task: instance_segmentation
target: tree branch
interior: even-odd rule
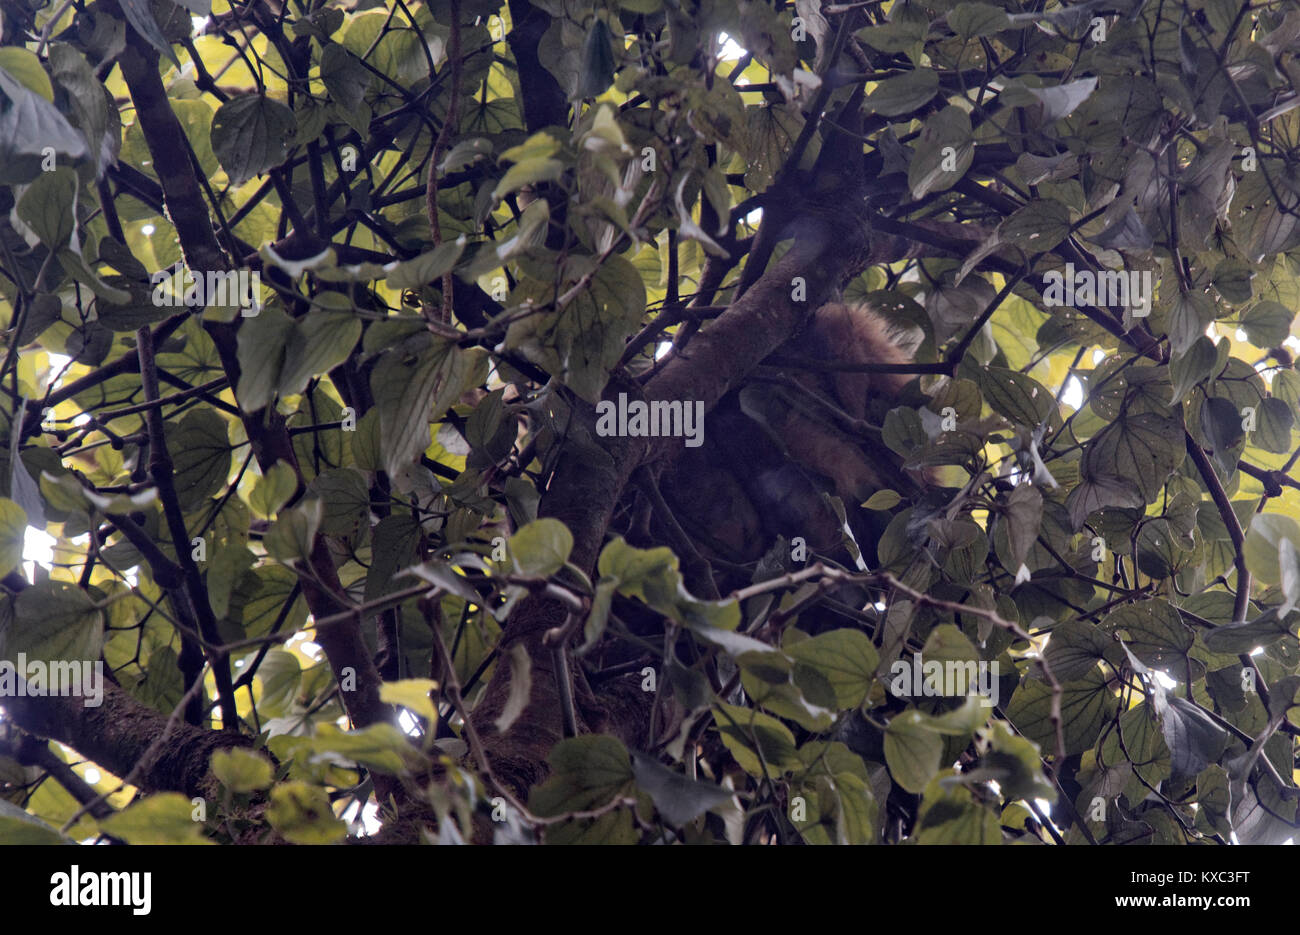
[[[1206,453],[1189,434],[1185,434],[1185,446],[1203,481],[1208,489],[1228,532],[1234,551],[1234,566],[1237,571],[1237,586],[1234,606],[1233,623],[1245,622],[1248,609],[1251,584],[1251,575],[1247,567],[1244,554],[1244,533],[1228,496]]]
[[[166,440],[164,417],[158,404],[160,397],[157,368],[151,332],[147,326],[137,330],[136,338],[145,402],[153,404],[144,412],[149,438],[149,473],[159,496],[164,517],[177,555],[182,576],[182,583],[200,634],[209,645],[219,642],[216,618],[211,607],[201,573],[193,558],[190,538],[175,485],[175,471]],[[204,650],[214,674],[222,716],[223,730],[238,731],[239,722],[228,658],[222,653]]]

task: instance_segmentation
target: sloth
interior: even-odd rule
[[[872,567],[876,543],[889,517],[859,507],[877,489],[888,487],[906,495],[917,493],[928,478],[908,472],[882,441],[880,431],[886,412],[899,403],[914,377],[909,374],[818,369],[818,363],[907,365],[918,347],[918,329],[897,326],[867,304],[830,303],[816,311],[804,331],[785,343],[743,386],[725,396],[706,417],[703,445],[685,448],[658,479],[659,490],[682,530],[691,538],[700,555],[714,563],[718,589],[723,594],[750,583],[749,572],[766,553],[796,555],[802,542],[809,561],[819,555],[851,568]],[[671,532],[640,491],[627,509],[625,535],[635,544],[672,544]]]

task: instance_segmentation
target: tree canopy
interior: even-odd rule
[[[1033,843],[1273,843],[1295,836],[1300,722],[1300,375],[1294,369],[1300,284],[1300,4],[1290,0],[863,0],[67,0],[6,3],[0,22],[0,440],[0,840],[167,842]],[[758,562],[729,561],[680,525],[655,481],[684,451],[682,438],[598,431],[598,414],[619,397],[714,407],[756,375],[824,372],[819,360],[772,358],[829,300],[864,304],[917,337],[910,387],[878,424],[850,423],[921,485],[888,482],[863,503],[824,502],[873,521],[877,541],[856,542],[845,520],[848,563],[776,538]],[[101,698],[55,692],[55,674],[83,661],[102,672]],[[667,540],[635,543],[620,512],[638,490]]]

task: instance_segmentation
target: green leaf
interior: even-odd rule
[[[619,582],[619,590],[651,603],[653,590],[662,588],[670,584],[667,578],[669,573],[678,571],[678,559],[671,549],[663,546],[651,549],[639,549],[630,545],[620,537],[616,537],[603,549],[598,560],[599,573],[603,576],[615,579]]]
[[[145,668],[147,675],[144,681],[136,686],[133,693],[136,699],[158,711],[169,714],[174,710],[184,696],[186,690],[176,651],[165,645],[157,648],[149,654]]]
[[[285,362],[278,381],[278,394],[282,397],[302,392],[311,377],[328,372],[346,360],[361,337],[362,323],[354,312],[314,309],[295,323],[285,342]]]
[[[1227,771],[1216,765],[1211,765],[1201,772],[1197,780],[1198,827],[1203,817],[1212,830],[1227,837],[1231,836],[1233,829],[1228,817],[1231,800],[1230,785]]]
[[[869,691],[879,664],[879,654],[867,634],[855,629],[841,628],[803,640],[788,647],[785,652],[793,659],[813,667],[825,676],[834,692],[836,708],[842,710],[859,706]]]
[[[1150,703],[1145,701],[1121,713],[1118,731],[1111,730],[1100,744],[1098,758],[1100,762],[1112,767],[1129,761],[1140,778],[1154,785],[1170,777],[1170,754]],[[1142,788],[1140,780],[1135,777],[1134,786]]]
[[[325,469],[311,482],[310,490],[320,498],[322,512],[320,530],[323,534],[334,536],[355,536],[367,525],[370,507],[370,493],[365,476],[353,467]]]
[[[509,551],[517,573],[529,577],[545,578],[559,571],[564,565],[572,550],[574,542],[572,534],[561,521],[551,518],[543,518],[528,524],[516,532],[509,540]]]
[[[588,99],[597,97],[604,93],[614,81],[615,65],[612,43],[609,27],[603,19],[597,18],[588,29],[583,55],[576,96],[581,99]]]
[[[1097,662],[1105,658],[1108,650],[1114,643],[1095,624],[1079,621],[1067,621],[1051,630],[1051,637],[1045,654],[1056,678],[1063,683],[1080,679],[1096,668]]]
[[[223,103],[213,118],[211,134],[212,148],[233,184],[239,185],[258,174],[284,163],[296,134],[296,120],[291,109],[279,102],[260,94],[244,94],[232,98]]]
[[[887,511],[898,505],[902,499],[898,492],[888,489],[883,489],[875,492],[861,506],[865,509],[879,511]]]
[[[310,741],[314,756],[336,755],[352,761],[363,767],[394,775],[404,774],[413,766],[422,765],[422,755],[411,745],[410,740],[396,725],[389,723],[377,723],[360,730],[344,731],[331,724],[320,725],[317,735]]]
[[[494,149],[492,140],[479,137],[473,137],[458,142],[450,148],[439,167],[440,171],[444,173],[458,172],[482,158],[490,157]]]
[[[1168,328],[1171,352],[1175,358],[1186,353],[1205,333],[1207,326],[1216,319],[1216,309],[1212,298],[1201,290],[1178,292],[1168,312]]]
[[[256,513],[265,518],[272,518],[289,499],[297,487],[297,477],[292,467],[283,461],[277,461],[258,478],[249,497],[250,505]]]
[[[1005,368],[992,366],[974,371],[980,390],[990,407],[1019,425],[1036,428],[1045,423],[1056,413],[1056,403],[1053,394],[1033,378],[1019,372]]]
[[[391,289],[413,289],[440,280],[442,276],[453,268],[463,252],[464,246],[463,240],[445,242],[413,259],[398,263],[387,272],[386,283]]]
[[[1173,405],[1183,402],[1194,387],[1203,382],[1214,370],[1217,360],[1217,352],[1215,344],[1202,333],[1185,353],[1172,359],[1169,366],[1170,375],[1173,386],[1169,403]]]
[[[1100,431],[1087,445],[1081,464],[1081,475],[1088,479],[1111,476],[1127,479],[1136,485],[1147,503],[1154,502],[1169,476],[1183,461],[1186,454],[1183,429],[1176,419],[1163,417],[1153,411],[1130,416],[1124,415]]]
[[[1300,603],[1300,548],[1288,540],[1284,540],[1279,551],[1279,560],[1281,581],[1280,586],[1285,601],[1276,608],[1280,616],[1289,615]]]
[[[380,434],[380,422],[378,412],[372,408],[357,420],[355,432],[351,433],[350,448],[354,465],[360,470],[371,472],[383,470],[382,444]]]
[[[23,809],[6,800],[0,799],[0,841],[5,845],[24,845],[43,846],[69,844],[76,844],[74,840],[63,835],[55,828]]]
[[[1201,707],[1182,697],[1170,694],[1167,706],[1160,715],[1162,734],[1170,753],[1171,779],[1176,782],[1195,775],[1222,756],[1229,739],[1228,733]]]
[[[1271,391],[1273,396],[1279,399],[1293,412],[1300,412],[1300,374],[1293,370],[1281,370],[1274,375]]]
[[[519,162],[536,158],[544,158],[553,156],[561,150],[561,142],[549,132],[541,131],[530,135],[525,141],[502,152],[499,158],[500,162]]]
[[[1011,21],[1004,10],[986,3],[976,2],[959,3],[947,16],[947,24],[959,37],[966,39],[982,36],[990,36],[1012,27]]]
[[[1067,506],[1073,526],[1077,531],[1094,511],[1107,507],[1141,508],[1145,503],[1143,494],[1132,480],[1113,474],[1096,474],[1090,477],[1083,477],[1078,485],[1067,497]]]
[[[1108,687],[1105,673],[1095,666],[1081,679],[1062,683],[1061,716],[1066,756],[1079,753],[1094,746],[1104,724],[1112,718],[1119,705],[1119,699]],[[1050,754],[1056,750],[1055,732],[1051,722],[1051,687],[1042,681],[1026,678],[1016,691],[1006,709],[1006,717],[1020,732]]]
[[[20,565],[22,561],[27,524],[27,514],[18,504],[8,499],[0,498],[0,577],[7,575]]]
[[[493,199],[497,201],[527,185],[534,185],[540,182],[557,180],[564,173],[565,163],[555,159],[537,157],[523,160],[511,166],[493,191]]]
[[[517,642],[504,654],[510,670],[509,692],[500,714],[494,722],[494,727],[499,734],[505,735],[525,709],[530,701],[532,690],[532,669],[527,647],[521,642]]]
[[[181,65],[155,17],[149,0],[119,0],[120,6],[134,30],[179,69]]]
[[[1031,253],[1043,253],[1051,250],[1069,235],[1071,229],[1070,210],[1064,203],[1050,199],[1035,200],[1019,209],[999,225],[998,234],[1000,241],[1017,245]]]
[[[262,687],[262,693],[259,703],[259,710],[270,716],[282,716],[288,713],[302,682],[302,669],[297,657],[286,651],[274,649],[268,652],[257,674]]]
[[[290,843],[303,844],[327,844],[336,842],[346,836],[347,825],[335,816],[325,789],[299,780],[278,784],[271,792],[271,800],[266,812],[267,821]]]
[[[1240,323],[1250,342],[1259,348],[1270,348],[1282,344],[1289,335],[1295,315],[1293,311],[1274,301],[1261,301],[1249,309],[1240,319]]]
[[[871,844],[876,842],[876,823],[878,807],[871,789],[861,777],[852,773],[839,773],[834,777],[839,797],[839,808],[837,816],[837,840],[847,844]]]
[[[85,490],[72,472],[56,474],[43,470],[39,483],[41,494],[47,504],[55,510],[68,513],[85,512],[89,502]]]
[[[1194,635],[1184,623],[1178,611],[1165,600],[1157,598],[1123,606],[1107,615],[1098,625],[1106,632],[1126,634],[1123,639],[1129,650],[1143,662],[1155,668],[1170,667],[1176,677],[1186,680],[1186,655],[1193,645]]]
[[[912,147],[914,155],[908,166],[908,185],[914,198],[919,199],[930,193],[948,190],[962,178],[972,163],[974,155],[974,142],[969,114],[955,106],[948,106],[926,120],[918,140]]]
[[[451,340],[421,333],[401,347],[390,350],[380,359],[371,376],[371,388],[380,416],[385,468],[390,477],[398,476],[402,468],[423,453],[430,443],[429,422],[440,420],[448,408],[469,388],[482,382],[485,377],[486,356],[478,349],[462,350]]]
[[[210,767],[213,773],[230,791],[238,794],[252,792],[270,787],[274,779],[272,763],[263,755],[253,751],[238,747],[215,751],[212,755]]]
[[[1300,546],[1300,524],[1292,517],[1274,513],[1257,513],[1251,519],[1244,545],[1243,552],[1248,569],[1255,578],[1267,585],[1279,584],[1281,580],[1279,554],[1284,542],[1289,541],[1292,546]]]
[[[68,159],[77,160],[86,157],[89,151],[82,135],[47,99],[25,85],[0,66],[0,96],[7,102],[0,110],[0,183],[24,182],[37,178],[41,173],[47,147]]]
[[[474,448],[488,452],[498,434],[504,413],[503,397],[504,392],[501,388],[484,397],[473,410],[465,424],[464,433],[465,440]],[[504,435],[510,444],[513,444],[516,432],[516,427],[512,421],[506,428]],[[499,461],[508,451],[493,459]]]
[[[1255,269],[1251,266],[1236,260],[1225,259],[1215,267],[1212,284],[1226,302],[1237,304],[1249,302],[1253,295],[1252,282],[1256,274]]]
[[[562,740],[553,747],[548,757],[552,775],[547,781],[533,789],[529,801],[530,810],[547,817],[597,809],[632,792],[635,779],[627,750],[618,739],[607,735],[587,735]],[[633,843],[635,839],[630,812],[620,807],[594,820],[583,820],[547,829],[547,841],[553,843]]]
[[[756,639],[723,627],[698,628],[695,634],[705,641],[720,648],[737,660],[747,654],[751,656],[770,655],[774,656],[778,653],[774,648]],[[751,658],[746,664],[752,669],[758,664]],[[675,608],[670,605],[670,616],[676,617]]]
[[[719,106],[716,118],[723,126],[732,128],[729,132],[717,131],[722,142],[733,143],[747,158],[748,166],[745,176],[745,184],[750,190],[761,191],[767,188],[788,157],[792,145],[799,135],[804,122],[797,109],[788,109],[781,107],[744,107],[737,103],[732,111],[724,103]],[[733,123],[743,123],[743,136],[734,127]],[[733,135],[742,137],[737,140],[730,139]]]
[[[25,86],[50,102],[54,102],[54,91],[49,77],[41,65],[41,60],[30,51],[20,46],[12,47],[0,48],[0,67],[16,78]]]
[[[618,592],[636,598],[681,624],[691,627],[698,636],[733,653],[749,651],[771,651],[771,647],[751,638],[728,632],[736,630],[740,621],[740,610],[736,600],[702,601],[695,598],[685,589],[679,569],[677,557],[666,547],[644,550],[631,547],[621,537],[617,537],[604,548],[598,561],[599,574],[603,577],[618,580]]]
[[[998,782],[1001,794],[1007,798],[1046,798],[1050,800],[1054,793],[1054,787],[1044,773],[1039,746],[1013,733],[1004,721],[994,721],[989,732],[990,750],[980,761],[975,772],[981,777],[988,774]]]
[[[936,731],[922,712],[910,708],[892,717],[886,728],[884,739],[884,753],[890,774],[898,785],[911,793],[920,793],[938,770],[944,747],[943,735]]]
[[[963,785],[944,781],[945,776],[936,776],[925,788],[917,818],[916,835],[917,843],[925,845],[987,845],[1000,843],[1003,837],[998,816],[993,810],[976,803],[970,789]]]
[[[46,580],[21,591],[15,600],[13,620],[8,627],[0,631],[0,658],[15,662],[19,653],[23,653],[29,662],[38,661],[45,663],[77,663],[99,659],[102,642],[102,614],[84,590],[65,582]]]
[[[713,784],[697,781],[666,767],[648,755],[633,751],[631,755],[636,784],[649,795],[658,811],[669,824],[680,827],[687,824],[710,809],[729,802],[733,796],[730,791]]]
[[[57,296],[45,293],[34,296],[27,308],[27,314],[22,324],[22,328],[15,340],[18,347],[23,347],[38,339],[48,328],[62,317],[62,304]]]
[[[715,720],[724,744],[742,768],[751,775],[757,777],[767,776],[774,777],[801,766],[793,735],[787,727],[778,720],[761,712],[748,708],[719,703],[714,706]]]
[[[1267,451],[1279,454],[1285,454],[1291,450],[1291,435],[1297,412],[1280,399],[1271,397],[1262,400],[1259,407],[1257,427],[1252,436],[1252,442]]]
[[[1203,632],[1200,637],[1206,648],[1215,653],[1236,655],[1253,652],[1260,647],[1266,648],[1285,637],[1294,636],[1294,627],[1287,626],[1276,608],[1270,609],[1249,622],[1225,624]]]
[[[1043,497],[1041,492],[1030,484],[1019,484],[1006,496],[1003,516],[1005,520],[1013,565],[1018,568],[1024,563],[1039,536],[1043,518]]]
[[[1071,114],[1090,97],[1097,87],[1098,81],[1096,77],[1075,80],[1058,86],[1040,88],[1025,88],[1029,95],[1042,105],[1042,119],[1044,123],[1049,123]],[[1020,106],[1018,99],[1015,106]]]
[[[280,380],[280,375],[285,360],[286,346],[294,334],[295,322],[273,304],[256,316],[246,320],[240,325],[238,333],[238,354],[240,366],[240,377],[236,395],[241,406],[247,412],[256,412],[273,403]]]
[[[304,500],[292,508],[280,511],[276,521],[263,537],[263,544],[268,554],[285,563],[300,560],[308,560],[312,554],[315,537],[320,526],[324,505],[318,497]]]
[[[164,319],[177,311],[176,307],[155,300],[156,289],[144,282],[131,280],[121,276],[110,276],[100,282],[102,286],[116,290],[120,287],[120,295],[103,297],[96,304],[98,322],[103,326],[117,332],[128,332]],[[83,281],[81,276],[72,271],[75,266],[69,270],[79,281]],[[161,274],[156,274],[156,279],[161,280]]]
[[[932,661],[941,663],[956,662],[979,662],[979,654],[970,640],[957,625],[944,623],[937,626],[930,632],[920,654],[926,662]],[[955,676],[964,679],[965,668]],[[967,693],[974,690],[975,686],[967,685]],[[955,687],[960,690],[962,684],[958,683]],[[899,665],[897,660],[891,667]],[[917,691],[918,687],[914,685],[913,690]]]
[[[437,721],[437,711],[430,697],[430,692],[437,688],[437,682],[431,679],[409,678],[396,681],[382,683],[380,687],[380,697],[383,702],[404,707],[432,723]]]
[[[211,844],[203,835],[203,824],[194,819],[195,807],[186,796],[171,791],[151,795],[130,805],[122,811],[99,821],[100,831],[133,844]]]
[[[607,626],[614,596],[617,592],[618,583],[616,579],[602,577],[596,582],[589,613],[584,625],[583,633],[584,639],[578,653],[584,653],[598,644]]]
[[[251,569],[257,560],[252,552],[244,546],[236,543],[230,543],[219,548],[212,557],[207,569],[206,583],[210,605],[218,620],[226,617],[230,607],[230,597],[247,571]]]
[[[733,653],[741,667],[741,686],[752,703],[779,717],[792,721],[807,730],[819,733],[827,731],[833,724],[834,694],[826,677],[810,666],[797,663],[792,668],[788,660],[776,652]],[[727,631],[721,631],[729,637],[740,636]]]
[[[77,175],[71,168],[61,166],[50,172],[44,172],[25,189],[18,201],[16,211],[19,219],[29,227],[49,249],[56,251],[68,247],[76,222]]]
[[[364,599],[370,602],[397,588],[393,578],[400,569],[407,567],[414,562],[420,537],[419,523],[408,514],[398,512],[382,518],[372,531],[372,561],[370,571],[366,578]],[[472,591],[467,582],[453,576],[460,586]]]
[[[172,457],[176,489],[182,508],[189,511],[223,488],[230,470],[232,457],[226,422],[213,408],[191,409],[176,427],[169,427],[167,441]]]
[[[900,116],[921,108],[939,93],[939,76],[936,70],[928,68],[918,68],[901,75],[881,81],[866,99],[865,104],[869,112],[889,116]]]
[[[860,29],[854,35],[874,48],[886,53],[901,53],[920,47],[929,27],[929,17],[922,11],[909,5],[902,5],[892,9],[890,21],[882,25]],[[908,11],[916,10],[913,15],[908,15]]]
[[[942,714],[928,717],[927,722],[930,727],[942,735],[969,738],[973,732],[989,720],[990,706],[986,700],[974,694],[968,694],[960,706]],[[974,686],[968,684],[968,689]]]
[[[329,98],[347,111],[355,111],[363,105],[368,86],[372,79],[371,74],[346,47],[334,42],[327,42],[322,50],[320,60],[320,77],[329,94]]]
[[[506,348],[517,350],[559,379],[590,404],[597,402],[630,337],[638,327],[646,307],[646,290],[639,271],[627,260],[615,254],[596,270],[588,281],[583,274],[593,274],[594,258],[572,257],[565,261],[561,290],[557,297],[553,280],[530,280],[511,295],[511,303],[532,300],[537,307],[549,307],[564,298],[585,281],[587,285],[569,298],[556,313],[526,315],[512,321],[506,335]]]

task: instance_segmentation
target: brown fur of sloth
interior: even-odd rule
[[[770,548],[778,536],[803,538],[811,550],[824,554],[843,553],[844,529],[824,494],[839,496],[858,539],[873,534],[853,522],[858,505],[877,489],[914,490],[919,480],[905,473],[876,430],[913,376],[905,373],[839,372],[765,366],[747,385],[725,397],[706,418],[703,445],[686,449],[660,478],[660,489],[677,519],[703,555],[741,563],[754,561]],[[797,358],[846,363],[905,364],[911,361],[916,343],[912,335],[898,330],[868,305],[831,303],[816,311],[803,332],[787,342],[772,359]],[[647,535],[631,537],[669,544],[663,525],[642,502],[639,524]],[[875,543],[859,542],[873,553]]]

